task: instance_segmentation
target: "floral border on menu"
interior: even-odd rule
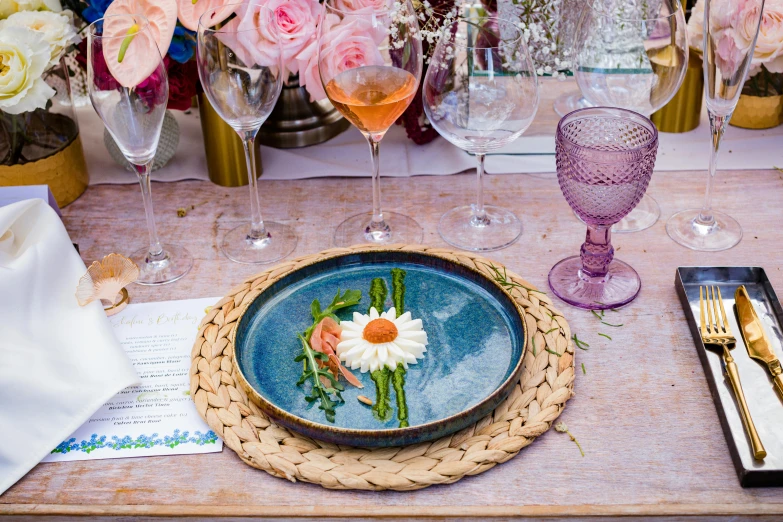
[[[149,436],[141,435],[135,438],[128,436],[121,438],[115,435],[108,439],[106,435],[99,436],[93,433],[89,440],[83,440],[77,443],[75,438],[64,441],[51,451],[51,454],[59,453],[64,454],[74,451],[89,453],[98,449],[108,448],[116,450],[135,449],[146,449],[158,446],[166,446],[172,449],[182,444],[196,444],[200,446],[207,444],[215,444],[218,439],[217,435],[211,430],[205,433],[197,431],[191,436],[189,431],[180,432],[177,428],[172,434],[160,437],[156,432]]]

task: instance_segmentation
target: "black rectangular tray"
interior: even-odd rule
[[[763,269],[758,267],[678,267],[675,284],[697,348],[740,482],[743,487],[783,486],[783,402],[776,392],[765,365],[749,357],[737,321],[734,305],[734,294],[737,287],[744,284],[770,339],[777,356],[783,360],[783,309]],[[720,289],[732,331],[737,339],[737,344],[732,353],[738,367],[742,385],[754,423],[768,455],[763,462],[753,458],[734,395],[728,381],[720,352],[705,348],[699,332],[699,285],[717,285]]]

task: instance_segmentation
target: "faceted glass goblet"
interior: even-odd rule
[[[647,189],[653,171],[658,145],[658,131],[649,119],[637,113],[622,109],[599,107],[578,110],[561,119],[556,132],[556,159],[559,185],[570,207],[587,226],[587,234],[579,256],[569,257],[556,264],[549,273],[549,284],[554,293],[569,304],[586,309],[609,309],[627,304],[637,296],[641,287],[641,281],[635,270],[627,264],[614,258],[614,250],[611,243],[611,227],[636,207]]]

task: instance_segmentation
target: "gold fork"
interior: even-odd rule
[[[749,411],[741,384],[737,366],[730,352],[736,346],[736,340],[731,331],[719,287],[700,287],[700,321],[701,335],[705,345],[713,345],[722,347],[724,360],[728,376],[736,398],[738,402],[743,423],[750,439],[754,458],[762,461],[767,455],[754,424]],[[705,321],[705,307],[707,314],[708,321]],[[706,292],[706,304],[704,295]]]

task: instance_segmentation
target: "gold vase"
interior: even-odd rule
[[[736,107],[729,122],[733,126],[750,129],[766,129],[778,126],[783,122],[783,95],[759,97],[742,94],[739,99]]]
[[[61,208],[76,200],[87,188],[89,179],[77,122],[73,110],[68,71],[63,59],[43,73],[42,79],[56,92],[44,108],[18,114],[12,114],[0,111],[0,186],[47,185]]]
[[[661,109],[652,114],[651,119],[660,132],[679,133],[688,132],[698,127],[700,120],[704,88],[702,61],[700,53],[691,49],[689,53],[688,67],[683,82],[675,96]],[[655,60],[652,60],[654,69],[656,66]]]
[[[198,97],[198,103],[206,155],[209,178],[214,183],[222,186],[233,187],[247,185],[249,181],[243,144],[237,132],[226,123],[213,108],[205,94],[201,93]],[[262,165],[258,139],[256,142],[256,166],[258,178],[262,172]]]

